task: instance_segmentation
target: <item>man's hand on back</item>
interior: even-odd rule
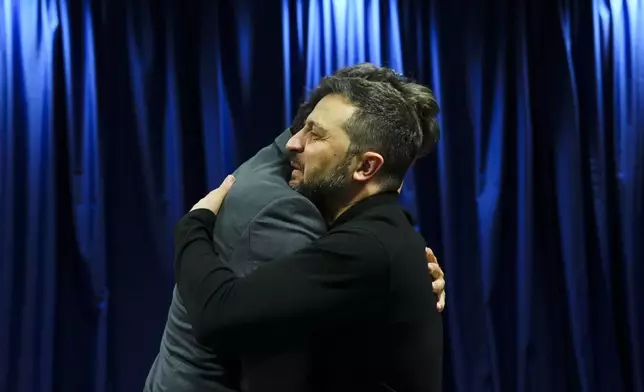
[[[440,313],[444,310],[445,306],[445,286],[444,273],[440,267],[437,259],[433,252],[430,248],[425,248],[427,261],[428,261],[428,268],[431,276],[433,280],[432,285],[434,293],[438,296],[437,309]]]
[[[216,215],[218,212],[225,197],[235,181],[235,178],[231,175],[227,176],[219,187],[209,193],[192,207],[191,211],[198,209],[207,209],[211,211]]]

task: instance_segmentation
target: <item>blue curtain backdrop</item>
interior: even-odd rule
[[[171,232],[174,223],[199,198],[239,164],[269,142],[289,123],[299,103],[322,76],[342,66],[367,61],[389,65],[431,86],[440,98],[442,138],[436,153],[418,163],[406,182],[403,201],[416,214],[423,234],[442,262],[448,279],[445,371],[446,391],[644,391],[644,247],[644,4],[640,1],[387,0],[178,1],[0,0],[0,367],[0,392],[140,391],[159,344],[172,289]]]

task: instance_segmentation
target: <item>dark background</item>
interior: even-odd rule
[[[171,229],[189,207],[287,126],[299,103],[322,76],[363,60],[391,66],[433,87],[441,106],[442,139],[436,152],[416,165],[406,182],[402,199],[418,218],[423,235],[438,256],[447,276],[445,391],[644,391],[644,244],[644,5],[642,1],[389,0],[177,1],[0,0],[0,392],[140,391],[159,346],[173,285]]]

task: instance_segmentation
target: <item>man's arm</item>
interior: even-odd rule
[[[365,312],[378,311],[377,305],[386,293],[377,291],[387,287],[386,263],[381,262],[384,250],[377,239],[367,232],[359,229],[338,232],[327,236],[306,248],[267,264],[247,277],[239,278],[226,266],[215,252],[210,238],[216,219],[212,211],[197,209],[184,216],[175,229],[175,246],[176,250],[175,273],[179,290],[191,320],[195,337],[204,344],[222,344],[232,348],[240,348],[242,344],[251,344],[249,337],[255,342],[295,338],[290,334],[300,331],[304,333],[364,317]]]

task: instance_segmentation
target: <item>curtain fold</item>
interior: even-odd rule
[[[18,385],[25,390],[39,390],[52,382],[52,375],[49,369],[54,353],[54,332],[56,293],[56,279],[55,248],[57,237],[55,228],[56,210],[55,188],[56,184],[55,141],[53,118],[53,73],[49,61],[54,50],[55,40],[53,36],[60,24],[54,1],[17,7],[4,3],[1,8],[0,21],[2,25],[2,88],[1,118],[2,140],[0,163],[0,193],[2,197],[2,246],[0,255],[2,287],[0,297],[0,338],[4,347],[0,356],[0,367],[3,375],[0,388],[8,391]],[[13,96],[25,97],[20,101],[12,100]],[[35,22],[39,28],[35,29],[29,25]],[[31,333],[21,333],[29,328]],[[23,352],[30,355],[14,355]]]

